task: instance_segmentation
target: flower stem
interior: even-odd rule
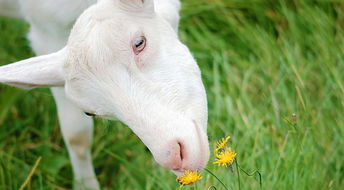
[[[222,185],[226,190],[229,190],[225,184],[214,174],[209,170],[206,168],[203,169],[206,171],[216,178]]]
[[[193,185],[194,188],[192,189],[197,190],[197,187],[195,183]]]
[[[237,161],[237,159],[235,159],[236,166],[238,175],[239,177],[239,169],[244,172],[247,176],[252,176],[256,174],[257,173],[259,177],[260,190],[261,188],[262,190],[262,178],[261,173],[257,170],[253,171],[251,174],[246,171],[242,168],[240,166]],[[239,182],[239,190],[240,190],[240,179],[238,176]]]
[[[211,186],[207,189],[209,190],[213,189],[216,190],[218,189],[214,186]]]
[[[241,183],[240,178],[239,167],[237,161],[237,159],[235,159],[236,168],[237,172],[238,180],[238,189],[241,190]]]

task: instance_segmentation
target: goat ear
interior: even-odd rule
[[[123,9],[127,11],[134,12],[143,12],[147,14],[153,14],[154,12],[154,0],[119,0],[122,9]]]
[[[46,55],[31,58],[14,63],[3,66],[0,67],[0,83],[4,83],[13,86],[30,89],[30,88],[45,87],[56,86],[60,86],[64,85],[64,79],[63,75],[62,68],[64,64],[66,55],[66,51],[65,48],[57,52]]]

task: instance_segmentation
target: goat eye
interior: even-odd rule
[[[146,38],[143,36],[139,36],[141,37],[138,37],[134,40],[132,45],[134,52],[137,55],[138,54],[145,48],[146,44]]]
[[[88,116],[95,116],[95,114],[87,112],[83,112]]]

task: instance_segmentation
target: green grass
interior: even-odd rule
[[[183,2],[180,36],[192,51],[202,70],[209,100],[209,119],[208,132],[212,147],[215,141],[226,135],[232,136],[230,144],[238,154],[238,161],[241,167],[250,172],[258,169],[262,175],[263,189],[330,189],[337,190],[344,188],[344,10],[344,2],[340,0],[291,0],[287,1],[259,0],[189,0]],[[18,189],[25,180],[38,157],[42,155],[42,160],[30,182],[29,187],[34,190],[49,189],[70,189],[73,185],[71,166],[59,129],[54,102],[48,89],[33,90],[29,92],[1,85],[0,90],[0,189]],[[178,189],[174,174],[159,167],[137,137],[125,126],[118,122],[97,119],[93,147],[93,157],[97,175],[103,189],[127,190],[132,189]],[[33,55],[25,38],[28,26],[21,21],[0,18],[0,64],[5,64],[28,57]],[[238,178],[235,170],[215,167],[209,161],[208,168],[218,176],[230,189],[238,189]],[[203,173],[203,179],[194,186],[184,189],[208,189],[212,184],[219,189],[223,189],[215,178],[207,173]],[[258,177],[249,177],[240,173],[241,189],[259,189]],[[296,114],[296,120],[292,121],[292,114]]]

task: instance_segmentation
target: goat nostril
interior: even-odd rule
[[[164,167],[175,171],[181,171],[183,167],[183,163],[187,158],[187,154],[185,145],[182,141],[178,140],[177,141],[173,141],[168,148],[168,151],[166,151],[165,155],[167,159],[165,159],[165,163],[162,164]]]
[[[183,161],[184,157],[184,145],[180,142],[178,141],[179,148],[180,154],[179,152],[180,156],[180,160]]]

